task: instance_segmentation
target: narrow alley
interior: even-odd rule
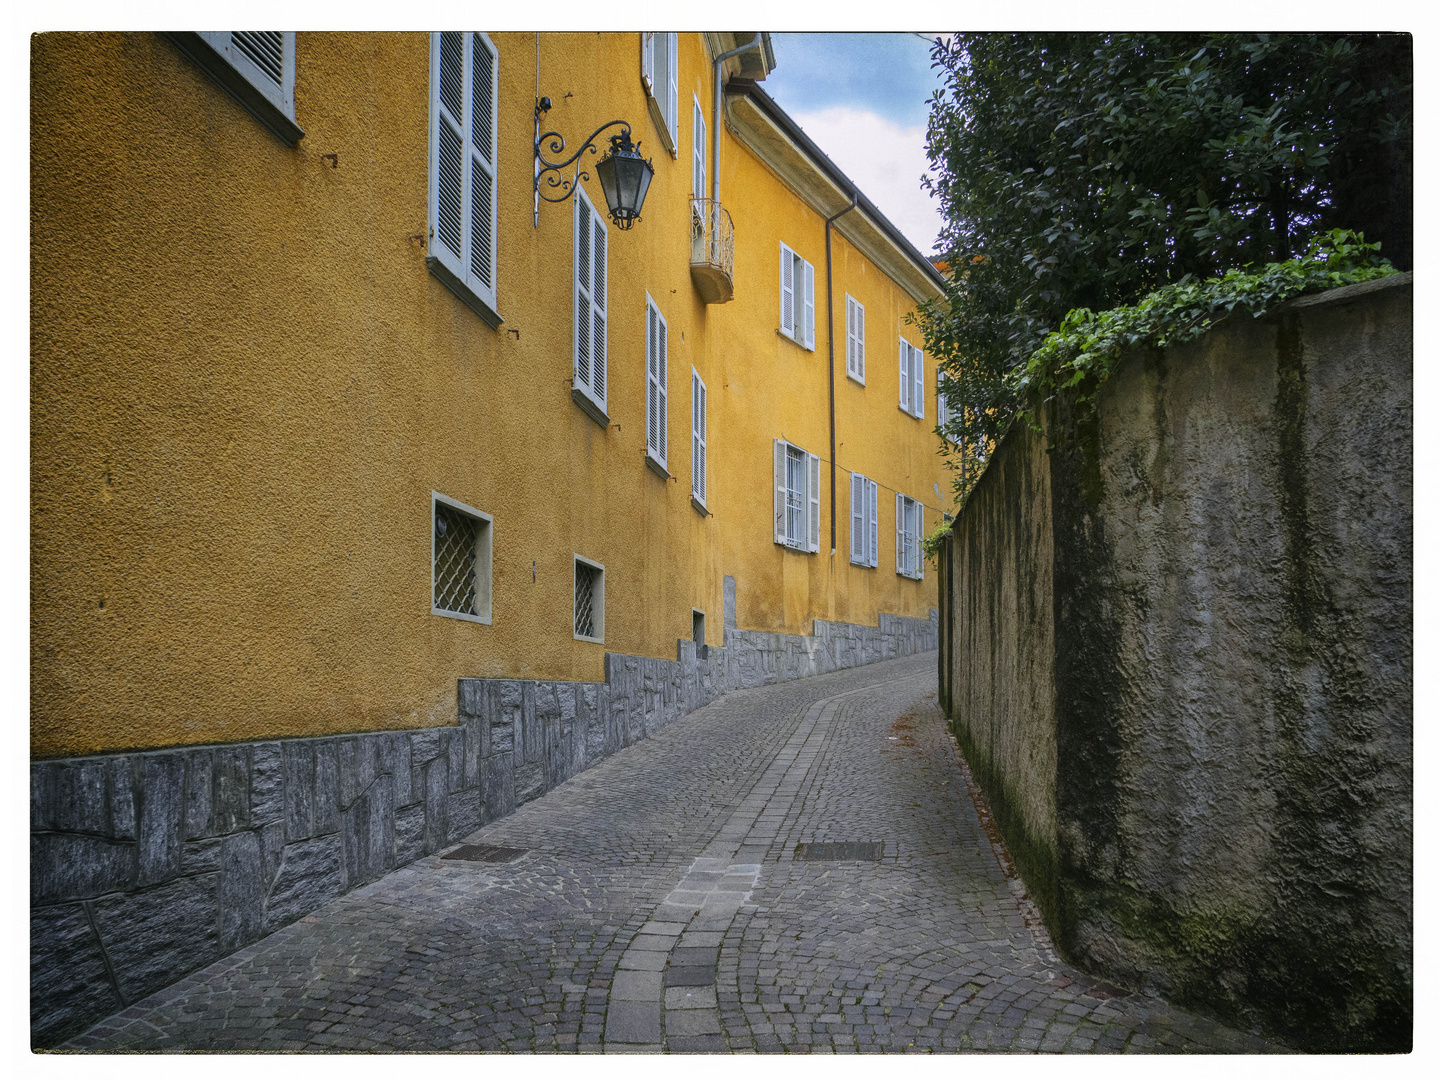
[[[1281,1048],[1145,997],[1102,985],[1059,962],[1037,917],[981,825],[965,769],[936,704],[934,653],[726,695],[446,849],[360,889],[90,1028],[60,1051],[916,1052],[920,1051],[1257,1052]]]

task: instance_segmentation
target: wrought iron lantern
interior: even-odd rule
[[[573,179],[565,176],[562,170],[579,160],[587,149],[592,155],[598,152],[595,141],[605,129],[619,125],[622,131],[609,137],[610,148],[595,166],[611,219],[619,230],[627,230],[640,219],[640,214],[654,171],[653,164],[640,156],[638,143],[632,142],[629,122],[617,120],[602,125],[567,159],[553,161],[546,158],[544,150],[557,156],[565,152],[565,140],[555,131],[539,132],[541,115],[551,107],[550,98],[542,97],[536,106],[535,175],[535,219],[538,226],[538,205],[541,198],[551,202],[564,202],[571,196],[578,181],[591,178],[589,173],[577,167]]]

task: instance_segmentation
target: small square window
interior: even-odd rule
[[[489,624],[491,620],[492,517],[432,491],[432,614]]]
[[[604,567],[580,556],[575,555],[574,632],[576,639],[604,643]]]

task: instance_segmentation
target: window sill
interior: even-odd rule
[[[431,274],[435,277],[464,304],[474,312],[493,329],[498,329],[504,320],[459,279],[435,256],[426,256],[426,264]]]
[[[782,329],[777,328],[776,334],[785,340],[790,341],[802,350],[814,352],[815,350],[813,345],[809,345],[787,333]]]
[[[492,620],[488,614],[483,616],[437,608],[432,605],[431,614],[438,616],[485,625],[492,625]]]
[[[597,404],[581,389],[572,387],[572,398],[585,414],[604,429],[608,429],[610,421],[603,409]]]
[[[863,376],[857,376],[847,371],[847,378],[856,383],[862,387],[866,385]]]
[[[573,635],[575,640],[589,643],[604,644],[604,638],[588,637],[577,634]]]
[[[268,99],[204,39],[194,32],[166,32],[166,36],[187,56],[249,113],[273,134],[288,146],[294,147],[304,136],[304,132],[294,120]]]
[[[695,510],[704,517],[713,516],[711,512],[692,494],[690,498],[690,503]]]
[[[652,456],[647,451],[644,457],[646,467],[651,471],[663,479],[668,481],[673,478],[671,474],[669,474],[664,465]]]

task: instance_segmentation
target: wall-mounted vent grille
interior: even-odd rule
[[[600,636],[597,632],[597,597],[599,590],[600,570],[577,560],[575,566],[575,635],[586,638],[595,638]]]
[[[436,501],[434,517],[434,606],[438,609],[470,615],[478,615],[476,604],[476,545],[480,524],[477,520],[445,504]]]

